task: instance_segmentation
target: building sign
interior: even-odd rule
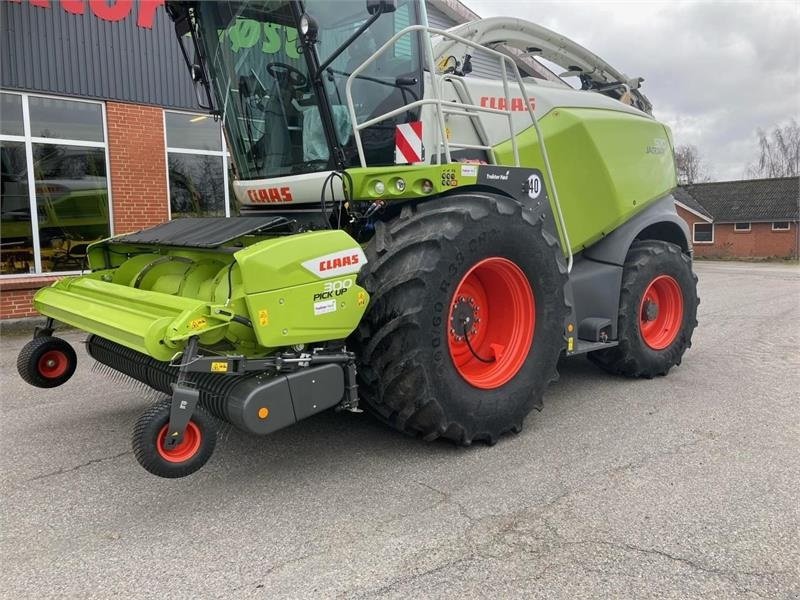
[[[226,38],[230,45],[231,50],[236,53],[243,49],[249,49],[258,45],[264,54],[276,54],[282,50],[288,58],[295,60],[300,58],[298,46],[298,34],[296,28],[270,23],[262,23],[249,19],[237,18],[234,24],[224,30],[218,30],[219,39],[223,44]]]
[[[41,8],[58,10],[56,6],[67,13],[75,15],[91,14],[98,19],[113,22],[123,21],[136,14],[136,23],[138,27],[152,30],[157,11],[164,5],[164,0],[62,0],[58,1],[44,0],[26,0],[30,5]],[[24,0],[9,0],[14,3],[20,4]]]

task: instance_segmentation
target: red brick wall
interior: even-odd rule
[[[120,234],[161,223],[168,219],[168,193],[166,181],[166,155],[164,139],[163,112],[160,108],[113,102],[106,102],[107,113],[111,192],[113,200],[114,232]]]
[[[733,223],[714,223],[714,243],[694,243],[694,253],[696,257],[721,258],[798,258],[798,222],[791,222],[789,231],[772,231],[772,223],[751,223],[751,232],[735,232]],[[681,206],[676,206],[677,212],[687,222],[691,234],[695,222],[705,222],[699,217],[685,210]]]
[[[109,174],[115,234],[120,234],[165,222],[168,218],[168,193],[166,181],[166,154],[164,141],[163,112],[161,108],[113,102],[106,103],[110,168]],[[56,277],[0,278],[0,319],[17,318],[37,315],[30,302],[37,289],[51,284]]]
[[[763,258],[775,257],[786,258],[797,258],[798,246],[798,222],[792,222],[788,231],[772,231],[772,223],[751,223],[751,230],[747,232],[734,231],[734,223],[714,223],[714,243],[712,247],[706,246],[701,256],[718,257]]]
[[[35,292],[40,288],[49,285],[58,278],[55,277],[18,278],[0,279],[0,319],[7,319],[33,316],[37,314],[32,305],[32,299]]]

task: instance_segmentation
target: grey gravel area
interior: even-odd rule
[[[150,401],[132,388],[94,373],[75,330],[64,334],[78,349],[81,362],[77,375],[61,389],[40,390],[29,387],[16,376],[15,359],[26,337],[5,334],[0,344],[2,369],[2,496],[0,597],[143,598],[460,598],[800,598],[800,352],[800,268],[771,264],[698,263],[701,302],[694,346],[668,377],[645,381],[620,379],[600,372],[582,357],[561,362],[561,379],[547,394],[544,411],[530,415],[521,434],[504,437],[496,446],[461,449],[446,443],[425,443],[394,433],[366,415],[325,413],[264,439],[226,430],[211,461],[199,473],[182,480],[161,480],[146,473],[135,461],[128,444],[133,423]]]

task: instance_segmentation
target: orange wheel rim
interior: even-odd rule
[[[450,356],[457,371],[469,384],[481,389],[496,389],[507,383],[517,375],[526,360],[533,341],[535,326],[535,300],[533,291],[525,274],[516,264],[506,258],[492,257],[478,262],[461,279],[451,300],[448,318],[448,344]]]
[[[639,315],[639,320],[641,336],[646,345],[655,350],[662,350],[668,347],[676,338],[681,329],[683,318],[683,296],[679,284],[673,277],[666,275],[661,275],[652,280],[646,289],[640,304]]]
[[[183,438],[180,443],[170,449],[165,448],[165,443],[168,431],[168,424],[163,426],[159,433],[157,440],[157,450],[160,456],[165,460],[169,462],[176,463],[184,462],[192,458],[198,451],[201,445],[202,435],[198,426],[191,420],[186,428]]]
[[[69,360],[64,352],[57,350],[52,350],[44,353],[39,359],[37,363],[37,369],[40,375],[49,379],[54,379],[60,377],[65,374],[69,366]]]

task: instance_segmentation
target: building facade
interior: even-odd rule
[[[230,215],[227,154],[219,125],[200,111],[162,0],[117,2],[24,0],[0,3],[2,38],[0,45],[0,152],[2,159],[0,242],[0,318],[32,316],[31,299],[35,291],[61,275],[81,270],[87,244],[110,235],[138,229],[184,214]]]
[[[800,237],[798,225],[800,217],[800,177],[795,177],[705,183],[683,186],[676,191],[676,204],[678,212],[687,223],[692,234],[694,253],[698,258],[787,259],[797,259]]]

